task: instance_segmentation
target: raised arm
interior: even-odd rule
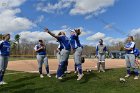
[[[57,39],[58,39],[58,36],[57,36],[53,33],[51,31],[50,32],[48,28],[46,28],[45,31],[46,32],[52,36],[53,37]]]
[[[77,37],[78,36],[81,34],[81,30],[79,29],[74,29],[76,33]]]

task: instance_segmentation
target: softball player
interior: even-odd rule
[[[79,37],[79,36],[81,33],[80,29],[75,29],[75,31],[71,31],[71,38],[70,36],[71,40],[70,40],[72,48],[74,52],[74,59],[75,65],[77,69],[78,73],[78,77],[77,80],[81,80],[84,75],[82,70],[82,66],[81,59],[83,47],[80,42]]]
[[[98,58],[97,66],[97,70],[100,72],[103,71],[101,72],[105,72],[105,54],[107,50],[107,47],[103,44],[103,40],[101,38],[99,42],[99,43],[96,47],[96,54]],[[101,70],[101,68],[102,68],[102,69]]]
[[[10,53],[10,43],[9,42],[10,38],[10,34],[6,34],[3,36],[3,40],[1,41],[0,42],[0,85],[7,84],[7,83],[3,81],[3,79],[8,63],[8,61]]]
[[[60,59],[61,55],[61,53],[60,55],[62,48],[63,50],[63,46],[61,42],[60,41],[57,49],[57,58],[60,64],[61,60],[60,62],[61,57]],[[68,60],[65,64],[65,69],[64,67],[65,72],[63,73],[68,74],[71,72],[67,70],[68,64]],[[61,32],[57,35],[60,36],[61,36]],[[58,41],[57,40],[57,42],[58,42]]]
[[[139,77],[138,69],[136,68],[135,63],[135,54],[134,56],[135,43],[133,39],[133,36],[129,36],[127,40],[127,42],[124,48],[126,51],[125,59],[126,61],[127,71],[127,75],[125,76],[126,78],[130,77],[131,73],[131,68],[132,68],[135,74],[135,75],[134,79],[138,79]]]
[[[47,74],[48,77],[51,77],[50,73],[49,75],[49,71],[48,58],[46,56],[46,47],[43,42],[43,40],[39,40],[39,44],[37,44],[34,48],[34,49],[37,53],[38,69],[39,69],[40,77],[41,78],[43,78],[44,77],[42,73],[42,67],[43,63],[44,63]]]
[[[63,33],[62,31],[60,36],[57,36],[49,31],[48,29],[45,29],[45,33],[46,32],[55,38],[62,44],[63,48],[60,53],[61,55],[60,59],[61,63],[60,61],[59,66],[57,72],[57,77],[58,79],[62,79],[62,75],[64,74],[66,64],[68,61],[69,56],[71,48],[69,38],[68,40],[68,36],[67,38],[64,32]]]

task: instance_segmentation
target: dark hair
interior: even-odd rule
[[[103,42],[103,39],[98,40],[102,42]]]
[[[76,31],[77,35],[80,35],[81,34],[81,30],[79,29],[75,29],[75,33]]]
[[[58,36],[62,35],[61,31],[60,33],[59,31]]]
[[[133,36],[127,36],[130,37],[133,42],[134,40]]]
[[[38,41],[42,43],[43,41],[44,40],[40,40]]]

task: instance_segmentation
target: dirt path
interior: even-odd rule
[[[8,70],[20,71],[31,72],[37,72],[38,68],[37,65],[37,61],[35,60],[21,60],[19,61],[10,61],[8,65]],[[125,63],[124,59],[107,59],[106,62],[106,68],[118,68],[125,67]],[[97,59],[86,59],[85,63],[83,64],[83,68],[84,70],[89,69],[96,69],[96,65]],[[57,59],[49,59],[50,72],[53,73],[55,73],[58,67],[58,64]],[[69,59],[69,61],[68,70],[73,71],[74,69],[74,64],[73,59]],[[43,68],[43,72],[45,71]]]

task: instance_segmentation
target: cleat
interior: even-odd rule
[[[42,75],[41,73],[40,78],[44,78],[43,73]]]
[[[131,76],[128,74],[124,77],[127,78]]]
[[[9,84],[7,83],[3,81],[2,82],[1,80],[0,85],[4,85]]]
[[[72,73],[70,72],[72,71],[66,71],[63,73],[68,74]]]
[[[78,73],[76,72],[78,71],[74,71],[74,74]]]
[[[77,81],[81,80],[84,75],[85,74],[81,74],[80,76],[79,74]]]
[[[134,80],[138,80],[139,78],[139,76],[136,76],[135,75]]]
[[[64,79],[62,77],[58,77],[59,81],[60,80]]]
[[[51,75],[49,74],[47,74],[47,77],[51,78]]]
[[[57,74],[55,77],[56,78],[58,78]]]

